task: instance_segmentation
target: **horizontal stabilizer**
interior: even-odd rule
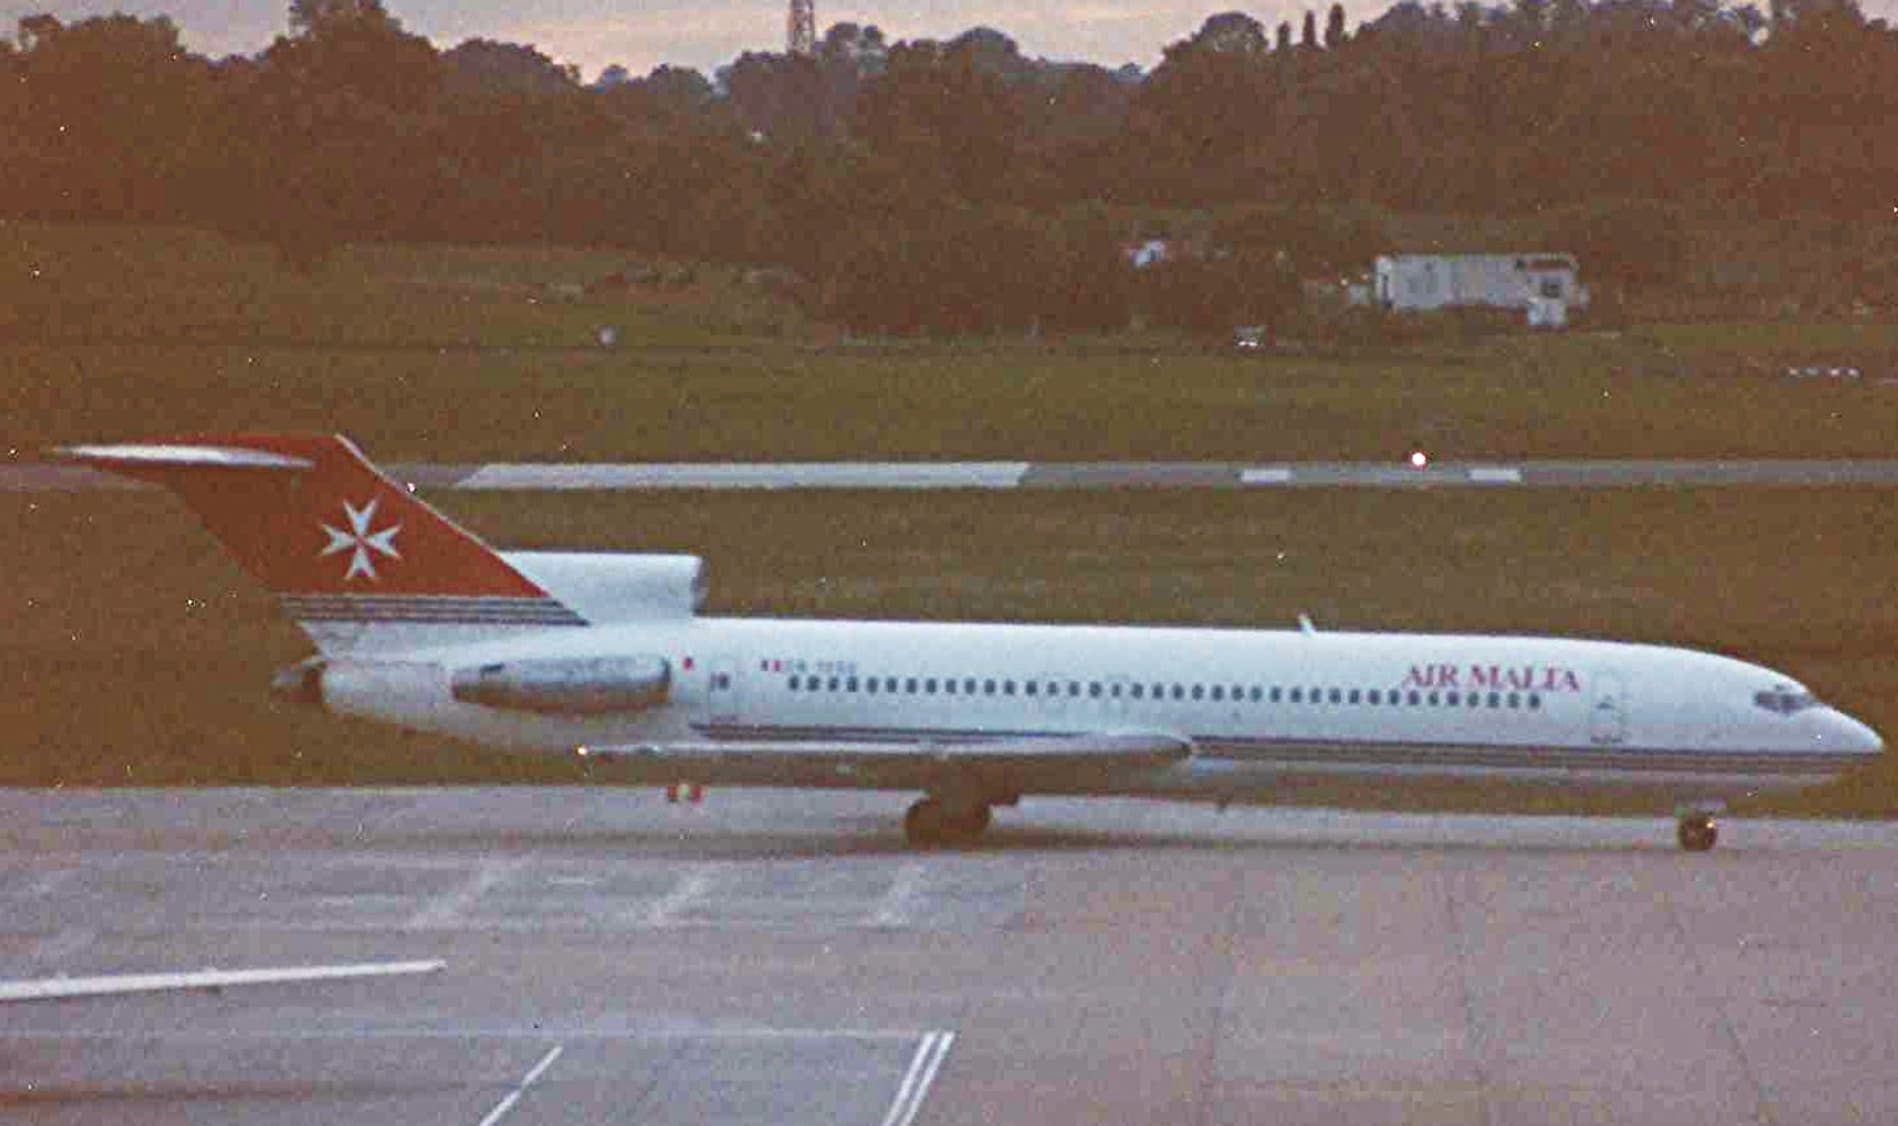
[[[62,447],[54,451],[61,457],[109,471],[134,472],[140,469],[185,468],[220,468],[301,471],[315,468],[311,459],[237,446],[158,444],[119,444],[115,445],[82,445]]]

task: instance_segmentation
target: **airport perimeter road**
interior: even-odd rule
[[[1169,463],[894,462],[534,464],[444,465],[410,464],[387,467],[392,477],[420,487],[484,491],[775,490],[1104,489],[1147,488],[1555,488],[1841,486],[1898,487],[1898,460],[1606,461],[1433,462],[1419,469],[1403,462]],[[66,465],[18,464],[0,467],[0,492],[140,487],[82,467]]]
[[[443,959],[435,974],[0,1005],[0,1118],[10,1123],[333,1124],[767,1123],[881,1126],[996,1123],[1836,1123],[1898,1121],[1897,825],[1734,822],[1712,855],[1677,853],[1668,821],[1445,818],[1049,800],[1002,812],[988,848],[915,855],[899,847],[900,795],[713,792],[704,806],[670,805],[650,791],[523,788],[433,791],[0,792],[1,977]]]

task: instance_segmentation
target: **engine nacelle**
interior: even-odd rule
[[[663,704],[668,699],[671,679],[669,662],[658,656],[528,659],[453,670],[450,683],[452,697],[458,701],[500,709],[564,715],[594,715],[644,710]]]

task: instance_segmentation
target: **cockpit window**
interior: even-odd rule
[[[1756,693],[1753,699],[1757,707],[1783,715],[1791,715],[1809,708],[1821,706],[1819,701],[1809,692],[1792,690],[1782,687]]]

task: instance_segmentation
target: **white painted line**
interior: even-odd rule
[[[562,1054],[563,1046],[558,1044],[551,1048],[509,1093],[482,1119],[478,1126],[494,1126],[504,1118],[529,1089]]]
[[[712,882],[710,869],[700,869],[683,875],[667,894],[655,902],[641,915],[637,916],[642,924],[648,927],[661,928],[673,925],[677,915],[686,910],[706,894]]]
[[[490,860],[483,863],[474,875],[457,888],[434,898],[414,914],[405,925],[405,929],[432,929],[455,925],[461,922],[463,914],[483,896],[512,876],[524,863],[519,857],[500,860]]]
[[[1475,483],[1506,484],[1519,484],[1522,480],[1522,471],[1514,467],[1486,467],[1478,466],[1468,469],[1468,479]]]
[[[1245,485],[1266,484],[1284,484],[1292,480],[1293,472],[1290,467],[1276,466],[1245,469],[1240,474],[1240,482]]]
[[[898,928],[910,925],[921,898],[922,882],[928,868],[920,861],[909,861],[902,865],[893,880],[891,886],[866,924],[878,928]]]
[[[900,1085],[895,1098],[881,1126],[910,1126],[919,1111],[940,1067],[956,1037],[954,1032],[939,1030],[925,1035]]]
[[[904,463],[809,462],[730,464],[713,463],[567,464],[498,463],[483,465],[455,485],[460,490],[754,489],[938,489],[951,488],[1006,489],[1018,487],[1031,466],[1026,462],[964,462]]]
[[[232,971],[209,970],[179,973],[126,974],[78,978],[0,981],[0,1002],[64,998],[144,992],[220,988],[232,986],[431,973],[445,968],[442,960],[274,968]]]

